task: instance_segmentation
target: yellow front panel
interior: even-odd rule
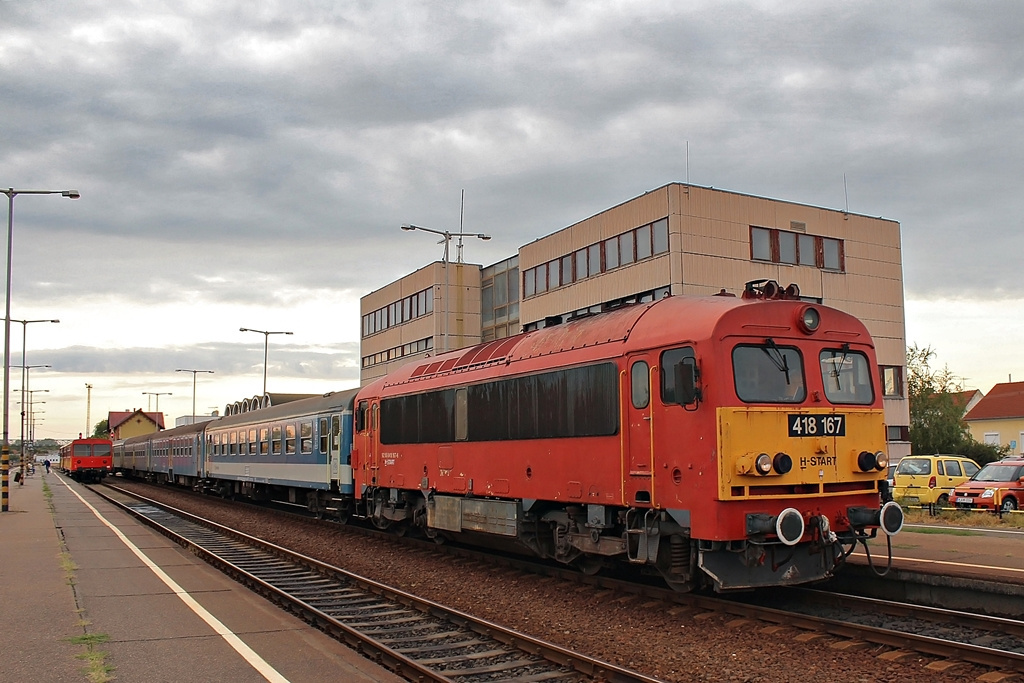
[[[884,418],[881,410],[860,408],[810,409],[799,407],[745,408],[718,408],[719,440],[719,496],[721,500],[752,498],[773,498],[799,496],[841,495],[859,492],[873,492],[877,490],[877,482],[884,478],[885,470],[862,472],[858,466],[858,455],[863,451],[874,452],[886,450]],[[787,416],[792,414],[807,416],[845,416],[845,436],[820,435],[790,436]],[[757,456],[764,453],[773,458],[778,452],[790,455],[793,468],[785,475],[773,471],[766,475],[757,474],[754,465]]]

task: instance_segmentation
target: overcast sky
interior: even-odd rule
[[[464,260],[486,265],[514,254],[519,246],[671,181],[685,182],[889,218],[902,223],[908,342],[936,349],[936,361],[984,392],[1011,376],[1023,381],[1021,279],[1024,135],[1024,2],[1001,2],[490,2],[157,2],[0,0],[0,188],[80,190],[82,199],[22,195],[15,199],[12,319],[60,318],[61,324],[28,324],[27,364],[50,364],[28,373],[39,423],[35,437],[71,438],[115,410],[157,407],[172,419],[191,412],[193,375],[175,369],[213,369],[196,377],[196,408],[201,414],[262,390],[263,338],[238,327],[295,332],[270,338],[269,391],[326,392],[358,384],[358,297],[441,257],[442,248],[426,233],[401,233],[402,222],[458,231],[461,191],[465,191],[464,229],[493,234],[491,242],[467,242]],[[19,438],[20,369],[11,373],[11,439]],[[12,326],[12,365],[21,366],[22,324]]]

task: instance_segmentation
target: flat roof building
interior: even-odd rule
[[[909,408],[904,389],[906,353],[900,226],[897,221],[687,184],[670,183],[519,247],[519,253],[489,267],[460,263],[436,262],[361,298],[361,383],[365,384],[401,364],[446,350],[464,347],[666,295],[710,295],[724,291],[739,294],[747,280],[768,279],[799,286],[801,297],[847,311],[862,320],[874,338],[881,375],[891,459],[909,454]]]

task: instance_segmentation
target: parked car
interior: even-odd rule
[[[935,504],[946,506],[950,503],[949,493],[951,489],[963,483],[979,472],[980,468],[976,462],[962,455],[909,455],[901,459],[894,474],[893,498],[905,504]]]
[[[895,471],[898,467],[898,463],[891,463],[888,465],[887,476],[887,480],[889,487],[890,493],[894,488],[895,484],[894,481],[894,477]]]
[[[1024,457],[1017,456],[1008,458],[987,464],[970,480],[955,487],[951,495],[957,508],[1011,511],[1017,510],[1024,501]]]

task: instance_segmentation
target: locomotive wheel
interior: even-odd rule
[[[604,568],[605,564],[601,557],[592,555],[584,555],[575,561],[575,565],[582,574],[589,576],[593,576],[597,574]]]

